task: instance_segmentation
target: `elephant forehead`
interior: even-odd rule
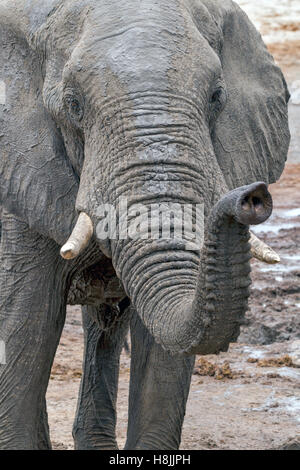
[[[83,37],[81,43],[83,53],[99,59],[114,72],[119,74],[123,69],[125,74],[131,70],[133,75],[140,72],[134,67],[138,64],[141,69],[148,69],[148,73],[155,68],[156,72],[163,71],[170,67],[170,61],[173,54],[180,51],[184,52],[183,44],[186,36],[184,19],[180,11],[178,2],[169,3],[165,0],[154,3],[146,0],[142,1],[134,0],[130,2],[110,0],[102,2],[88,14]]]
[[[173,2],[165,0],[158,2],[132,0],[131,2],[110,0],[100,2],[88,12],[80,40],[73,52],[69,65],[71,74],[75,73],[85,89],[87,83],[91,83],[92,78],[99,80],[100,90],[105,88],[107,94],[114,95],[107,84],[106,78],[108,73],[116,77],[121,88],[124,93],[139,90],[169,89],[176,90],[181,87],[181,93],[189,87],[195,91],[209,83],[211,78],[221,72],[221,62],[207,40],[201,33],[195,24],[192,13],[185,6],[185,1]],[[110,77],[109,84],[114,81]]]

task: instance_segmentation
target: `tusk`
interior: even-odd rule
[[[249,242],[251,246],[251,253],[253,257],[259,260],[269,264],[275,264],[280,262],[280,258],[278,254],[271,248],[254,235],[251,231],[250,234],[250,238]]]
[[[79,254],[88,244],[93,234],[93,224],[91,219],[85,212],[81,212],[79,216],[76,224],[73,230],[71,235],[68,240],[63,246],[60,251],[62,257],[67,260],[76,258]]]

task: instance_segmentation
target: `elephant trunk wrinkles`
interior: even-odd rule
[[[173,354],[209,354],[227,350],[230,342],[237,340],[241,320],[246,309],[250,282],[250,265],[249,224],[257,224],[268,218],[272,210],[272,200],[264,183],[256,183],[230,192],[214,206],[207,221],[204,242],[200,257],[200,265],[195,254],[186,250],[177,241],[149,240],[132,241],[120,247],[117,241],[113,251],[113,263],[123,281],[125,289],[150,332],[158,343]]]

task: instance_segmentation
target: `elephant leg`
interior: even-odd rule
[[[131,331],[131,366],[128,433],[125,449],[137,449],[170,450],[179,448],[181,437],[181,433],[195,357],[173,356],[162,349],[160,345],[156,344],[136,313],[132,318],[130,327]]]
[[[79,394],[76,416],[73,428],[73,436],[75,443],[75,449],[86,450],[118,449],[115,432],[116,420],[116,404],[118,385],[120,356],[129,326],[130,308],[122,312],[117,322],[109,330],[104,330],[97,318],[101,319],[104,308],[106,316],[113,313],[113,308],[103,305],[99,307],[89,306],[83,307],[84,349],[83,374]]]
[[[41,411],[39,423],[38,434],[38,449],[41,450],[47,450],[51,449],[51,444],[49,430],[48,420],[48,416],[46,402],[46,398],[43,396],[42,398]]]
[[[5,343],[6,355],[6,364],[0,365],[0,449],[41,449],[50,448],[45,396],[53,360],[64,323],[65,307],[62,262],[59,261],[59,250],[55,243],[28,229],[26,224],[5,213],[2,219],[2,233],[0,251],[0,340]]]

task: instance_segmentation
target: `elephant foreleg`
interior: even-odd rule
[[[161,450],[178,449],[180,444],[182,427],[195,357],[171,356],[168,352],[164,351],[160,345],[156,344],[136,313],[132,318],[130,327],[131,333],[131,367],[128,432],[125,449],[146,449]]]
[[[53,242],[28,229],[27,225],[7,214],[3,214],[0,259],[0,340],[4,342],[6,353],[6,364],[0,365],[0,449],[44,449],[50,447],[46,412],[45,395],[53,360],[64,322],[65,306],[62,264],[60,260],[57,245]]]
[[[91,306],[83,307],[84,349],[83,374],[79,394],[76,416],[73,428],[73,435],[76,449],[85,450],[91,450],[118,449],[115,430],[116,422],[116,404],[118,385],[120,355],[129,326],[130,308],[122,313],[122,305],[120,315],[115,323],[106,330],[102,320],[113,318],[115,307],[110,307],[105,304],[97,307]]]
[[[48,417],[47,411],[46,400],[44,396],[42,399],[41,407],[41,411],[39,423],[38,434],[38,449],[41,450],[46,450],[51,449],[51,444],[49,432]]]

